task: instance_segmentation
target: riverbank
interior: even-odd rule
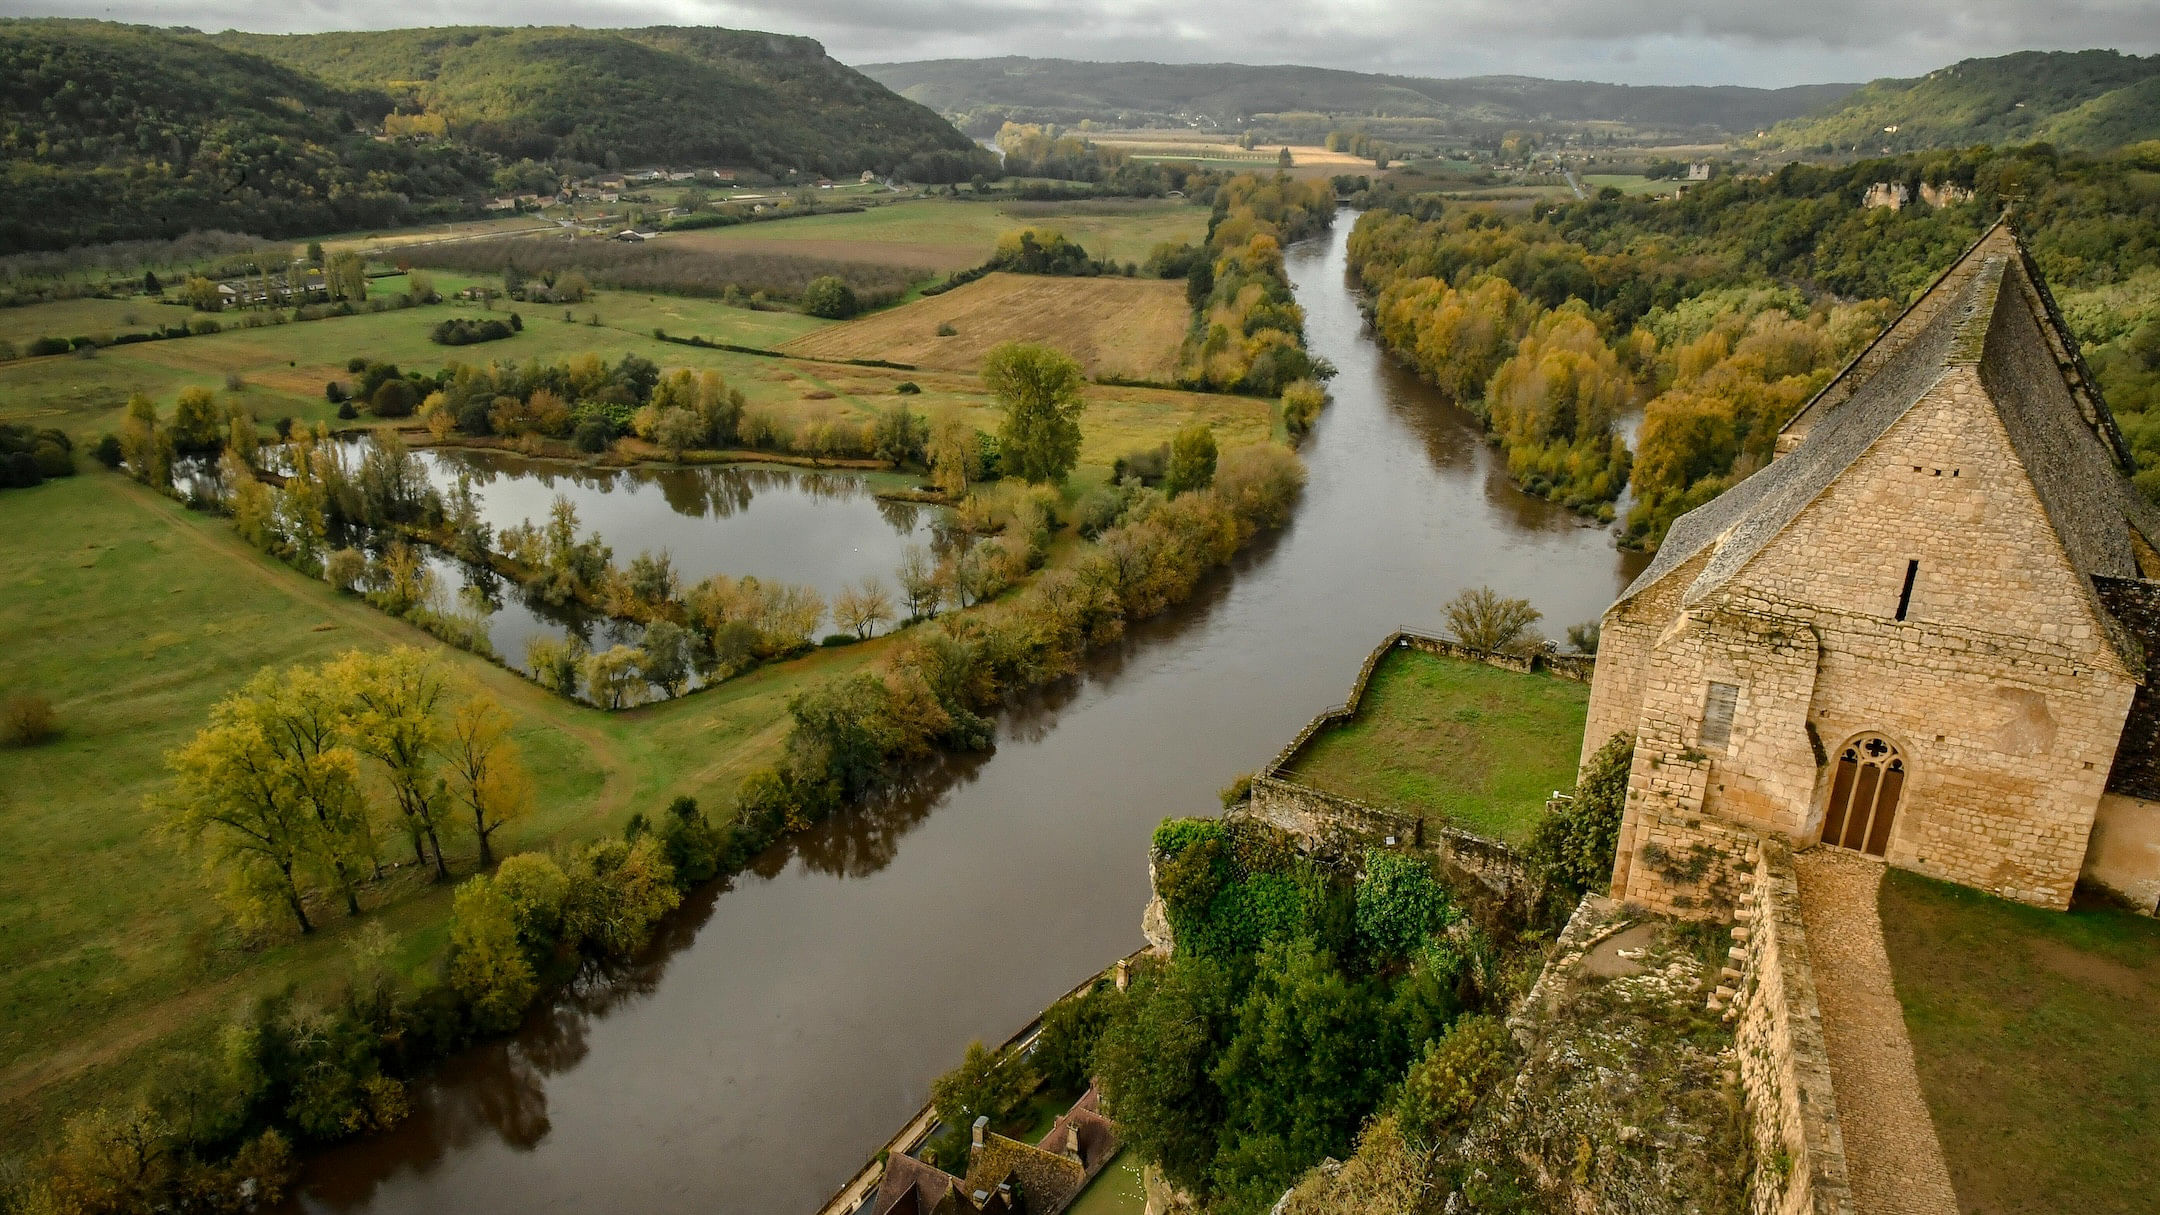
[[[1146,871],[1135,846],[1163,817],[1215,806],[1218,788],[1258,766],[1341,686],[1377,637],[1407,621],[1434,621],[1452,593],[1481,583],[1530,598],[1555,624],[1593,618],[1640,564],[1560,510],[1515,492],[1470,423],[1390,363],[1368,340],[1343,281],[1343,224],[1329,239],[1292,247],[1287,258],[1314,352],[1340,367],[1331,404],[1302,449],[1312,476],[1292,524],[1201,584],[1195,598],[1087,658],[1077,675],[1020,698],[998,721],[995,751],[947,759],[914,785],[789,839],[731,882],[724,897],[695,897],[615,997],[565,998],[518,1037],[458,1060],[414,1094],[412,1118],[385,1136],[332,1150],[312,1162],[301,1191],[313,1210],[416,1212],[465,1204],[563,1212],[617,1204],[661,1211],[811,1210],[921,1106],[929,1082],[973,1039],[997,1040],[1101,964],[1142,944],[1133,910],[1145,901]]]

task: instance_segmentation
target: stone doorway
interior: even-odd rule
[[[1896,745],[1878,735],[1866,735],[1849,742],[1838,754],[1821,839],[1827,844],[1878,857],[1884,857],[1906,779],[1906,765]]]

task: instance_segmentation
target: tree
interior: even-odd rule
[[[1143,967],[1121,1008],[1096,1048],[1094,1060],[1107,1108],[1113,1111],[1123,1137],[1161,1167],[1173,1183],[1190,1192],[1204,1192],[1226,1111],[1222,1094],[1212,1078],[1212,1061],[1230,1034],[1237,983],[1228,967],[1206,958],[1178,956],[1165,967]]]
[[[851,287],[840,276],[826,275],[812,280],[803,291],[802,308],[809,315],[831,319],[844,319],[853,315],[859,310],[859,303]]]
[[[203,276],[197,275],[188,278],[183,289],[183,297],[192,310],[204,312],[223,311],[223,296],[216,283]]]
[[[979,1039],[970,1043],[960,1064],[931,1082],[931,1104],[947,1128],[969,1128],[977,1117],[988,1117],[992,1123],[1002,1122],[1018,1109],[1035,1087],[1035,1079],[1026,1057],[989,1051]]]
[[[402,646],[380,653],[349,652],[330,664],[330,674],[347,699],[347,730],[355,748],[379,763],[418,860],[425,864],[431,851],[438,881],[450,877],[439,838],[441,820],[448,807],[448,792],[435,767],[445,735],[442,711],[449,698],[449,683],[430,654],[414,647]]]
[[[983,382],[998,399],[1006,417],[1000,434],[1004,467],[1031,483],[1062,482],[1076,463],[1082,437],[1078,421],[1085,404],[1081,391],[1085,379],[1081,366],[1069,356],[1048,347],[1031,343],[1006,342],[990,350],[982,366]]]
[[[642,657],[637,649],[619,644],[603,651],[594,651],[584,659],[582,672],[589,696],[597,704],[610,710],[635,705],[642,698],[646,682],[640,670]]]
[[[319,241],[310,241],[306,247],[306,258],[308,262],[317,267],[322,267],[325,262],[325,249]]]
[[[966,494],[969,482],[975,478],[979,460],[977,431],[958,413],[946,413],[933,424],[926,454],[930,467],[932,482],[941,493],[956,501]]]
[[[659,411],[652,425],[651,440],[666,450],[671,461],[680,462],[686,450],[709,441],[712,429],[709,423],[692,408],[667,408]]]
[[[1286,169],[1293,166],[1293,158],[1290,148],[1286,145],[1279,150],[1277,161],[1278,167]]]
[[[459,704],[452,714],[444,747],[449,789],[455,803],[470,815],[483,869],[493,865],[491,838],[500,827],[523,816],[530,808],[532,785],[509,735],[513,723],[508,715],[491,697],[475,696]]]
[[[856,634],[859,639],[866,639],[875,632],[878,626],[892,620],[891,598],[882,583],[874,576],[866,576],[859,586],[844,589],[833,601],[834,621],[842,628]]]
[[[938,604],[945,595],[935,559],[922,544],[912,543],[906,547],[896,574],[911,619],[919,619],[935,614]]]
[[[197,386],[182,389],[177,398],[170,430],[172,446],[178,451],[192,453],[217,450],[221,446],[225,429],[214,395],[209,389]]]
[[[1217,462],[1217,448],[1212,429],[1207,424],[1196,422],[1179,430],[1173,437],[1163,483],[1165,494],[1173,498],[1182,493],[1205,488],[1213,483]]]
[[[171,483],[171,469],[174,453],[171,433],[159,423],[156,406],[147,396],[138,393],[129,396],[119,437],[124,461],[135,479],[160,490]]]
[[[509,902],[487,874],[479,874],[462,884],[455,893],[448,967],[449,982],[471,1010],[476,1027],[484,1032],[499,1033],[515,1028],[537,991],[537,978],[522,948]]]
[[[660,686],[672,697],[681,695],[687,683],[692,666],[694,636],[689,630],[669,620],[661,619],[647,624],[637,652],[640,656],[639,672],[647,682]]]
[[[1506,1077],[1511,1045],[1505,1026],[1497,1017],[1471,1016],[1460,1019],[1426,1049],[1424,1056],[1408,1070],[1396,1107],[1402,1133],[1415,1143],[1434,1144],[1466,1130],[1477,1103]]]
[[[1503,598],[1488,586],[1463,590],[1442,607],[1449,628],[1459,642],[1471,649],[1495,652],[1536,645],[1538,638],[1533,626],[1543,615],[1525,599]]]
[[[322,673],[297,666],[286,670],[265,669],[212,709],[211,724],[166,760],[176,779],[165,806],[172,828],[207,849],[209,863],[227,876],[227,897],[242,915],[260,921],[268,908],[282,904],[305,934],[314,928],[303,905],[303,883],[311,873],[325,875],[345,898],[350,914],[359,914],[356,892],[359,865],[372,861],[372,842],[362,801],[357,756],[340,734],[340,707]]]
[[[332,255],[325,269],[325,283],[331,298],[356,303],[365,302],[367,293],[366,259],[358,252],[347,251]]]

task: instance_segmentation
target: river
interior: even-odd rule
[[[1597,616],[1645,559],[1615,550],[1608,532],[1514,490],[1472,421],[1393,364],[1371,340],[1345,282],[1348,211],[1329,236],[1291,248],[1287,259],[1315,351],[1338,366],[1333,402],[1304,445],[1311,480],[1291,526],[1259,544],[1185,606],[1137,629],[1080,675],[1005,714],[995,753],[952,762],[912,794],[847,816],[769,853],[753,871],[693,899],[641,965],[609,986],[570,995],[515,1039],[466,1053],[415,1095],[415,1115],[393,1132],[318,1156],[304,1176],[300,1199],[309,1210],[384,1213],[476,1211],[811,1212],[922,1103],[931,1078],[955,1063],[971,1038],[998,1042],[1071,985],[1139,945],[1148,833],[1164,816],[1214,811],[1219,787],[1262,763],[1317,710],[1341,699],[1363,656],[1392,628],[1437,625],[1440,604],[1460,589],[1484,585],[1532,600],[1552,633]]]

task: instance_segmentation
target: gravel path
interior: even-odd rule
[[[1921,1091],[1911,1044],[1893,984],[1878,911],[1878,891],[1886,867],[1879,861],[1826,846],[1795,854],[1801,904],[1853,1194],[1858,1215],[1958,1215],[1959,1208],[1941,1148]]]

